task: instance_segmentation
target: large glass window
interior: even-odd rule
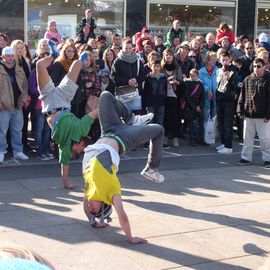
[[[91,9],[93,13],[93,17],[95,18],[97,25],[96,33],[100,33],[108,35],[115,32],[122,35],[124,22],[124,0],[107,0],[103,1],[87,0],[80,1],[68,0],[52,0],[48,1],[42,0],[28,0],[28,42],[31,47],[35,47],[38,40],[44,36],[44,35],[48,20],[54,19],[57,23],[58,29],[61,35],[67,36],[71,38],[75,38],[78,31],[78,24],[84,16],[84,11],[87,9]]]
[[[1,1],[0,16],[0,32],[7,34],[10,40],[11,41],[15,39],[19,39],[24,40],[24,1],[22,0],[15,1],[13,0],[4,0],[6,1]]]
[[[258,12],[257,29],[257,33],[258,35],[263,32],[267,33],[270,37],[270,4],[267,5],[269,6],[265,6],[262,8],[258,8]]]
[[[192,4],[193,1],[185,1],[189,4],[181,5],[181,0],[179,4],[169,4],[167,0],[165,4],[164,2],[156,3],[150,3],[149,8],[149,26],[151,30],[159,34],[165,35],[172,26],[172,22],[177,19],[181,21],[181,28],[186,34],[187,40],[191,36],[187,33],[194,34],[200,34],[204,35],[209,32],[215,32],[217,27],[222,21],[226,22],[234,28],[235,22],[235,3],[231,2],[231,6],[226,6],[204,5],[200,5]]]

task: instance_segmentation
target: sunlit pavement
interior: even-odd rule
[[[161,168],[166,180],[163,184],[154,184],[140,176],[139,172],[144,166],[148,150],[138,149],[122,156],[119,177],[122,184],[124,205],[130,220],[133,234],[147,238],[149,243],[135,246],[128,243],[119,225],[115,211],[112,216],[113,220],[107,229],[95,229],[90,226],[82,210],[83,186],[80,160],[74,161],[71,166],[71,181],[79,185],[78,189],[71,191],[62,190],[58,161],[40,161],[33,158],[24,162],[8,158],[0,167],[0,242],[20,244],[37,252],[46,258],[58,269],[135,269],[203,269],[207,270],[218,269],[257,269],[263,264],[270,249],[270,171],[262,167],[261,155],[257,147],[254,153],[254,164],[250,166],[240,167],[235,164],[240,158],[241,145],[234,143],[234,154],[227,156],[216,154],[215,146],[205,147],[191,147],[184,141],[179,149],[172,147],[164,152]]]

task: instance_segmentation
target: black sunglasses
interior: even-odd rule
[[[196,56],[190,56],[190,58],[196,58]]]
[[[262,68],[262,65],[253,65],[253,68],[258,68],[258,69]]]

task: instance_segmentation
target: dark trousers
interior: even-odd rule
[[[221,102],[217,102],[217,114],[218,124],[221,140],[221,144],[224,144],[226,148],[232,148],[232,138],[233,126],[234,106],[234,102],[225,102],[219,101]]]
[[[164,122],[165,134],[166,136],[174,138],[179,137],[180,129],[180,123],[179,104],[178,99],[173,97],[168,97],[166,98],[165,111],[165,117]]]
[[[188,129],[189,137],[189,142],[192,143],[204,143],[204,121],[203,117],[202,117],[195,119],[191,119],[187,120]]]

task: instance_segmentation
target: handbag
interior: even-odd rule
[[[141,99],[140,95],[139,94],[138,87],[136,86],[125,85],[123,86],[116,87],[115,95],[117,99],[125,103],[131,101]],[[140,61],[141,60],[137,59],[137,76],[139,75],[140,67]],[[130,77],[132,77],[131,73],[131,69],[129,69],[130,73]]]

